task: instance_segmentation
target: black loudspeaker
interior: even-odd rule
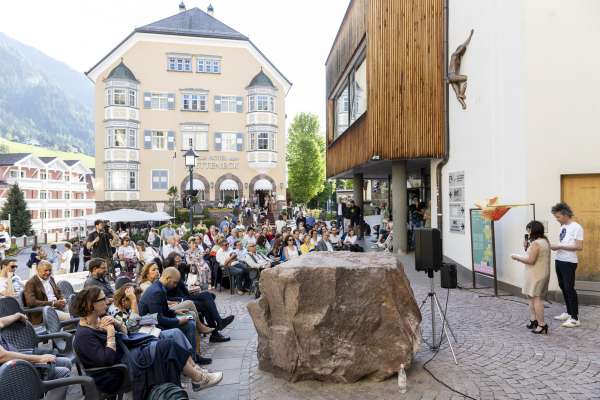
[[[431,270],[435,271],[439,271],[442,266],[442,245],[441,234],[438,229],[430,228],[419,228],[414,231],[415,237],[415,267],[417,271],[427,271]]]
[[[453,289],[457,288],[457,268],[455,264],[444,263],[441,269],[440,274],[440,283],[441,288],[448,289]]]

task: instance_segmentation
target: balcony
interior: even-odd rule
[[[278,126],[278,118],[277,114],[272,113],[268,112],[253,112],[247,114],[247,125],[271,125]]]
[[[111,148],[109,149],[105,149],[105,162],[115,161],[128,162],[135,161],[135,162],[139,161],[139,149],[123,148]]]
[[[6,181],[8,185],[18,184],[22,190],[53,190],[70,191],[87,192],[87,186],[86,182],[57,180],[48,179],[44,180],[36,178],[8,178]]]
[[[257,150],[259,151],[251,151],[247,153],[247,159],[250,167],[259,170],[264,170],[271,169],[277,166],[278,160],[278,156],[277,152],[271,151]]]
[[[105,108],[105,120],[115,120],[113,119],[122,120],[130,120],[139,121],[139,110],[135,108],[114,106],[110,106]]]

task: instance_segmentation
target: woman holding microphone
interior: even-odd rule
[[[541,222],[533,220],[526,227],[528,234],[525,245],[526,255],[520,255],[513,254],[511,258],[525,265],[525,277],[522,291],[529,299],[530,324],[526,326],[536,334],[548,334],[548,326],[544,321],[544,311],[543,300],[547,293],[550,274],[550,245],[548,240],[544,234],[544,227]]]

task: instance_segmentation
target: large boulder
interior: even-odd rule
[[[401,363],[408,369],[420,343],[419,327],[421,316],[403,267],[394,256],[378,253],[314,252],[292,260],[262,273],[260,281],[261,298],[247,305],[258,334],[258,356],[260,368],[291,381],[312,379],[350,384],[365,377],[375,380],[383,380],[397,373]]]

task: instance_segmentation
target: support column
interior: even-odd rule
[[[362,213],[364,213],[363,204],[364,200],[363,195],[364,191],[363,188],[363,174],[354,174],[353,179],[353,198],[354,202],[360,209]],[[358,235],[359,239],[363,239],[363,232],[359,227],[356,231],[357,236]]]
[[[401,160],[392,162],[392,181],[391,185],[392,195],[393,241],[393,249],[394,253],[399,253],[406,254],[408,250],[407,237],[407,215],[408,211],[407,196],[407,177],[406,160]]]

